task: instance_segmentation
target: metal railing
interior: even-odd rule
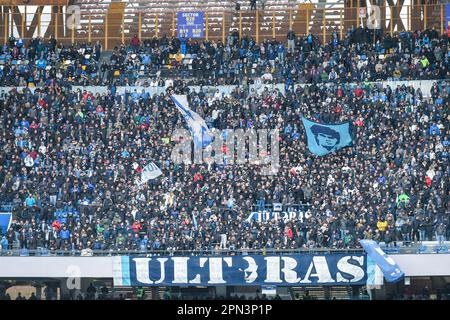
[[[288,254],[311,253],[331,254],[338,253],[362,253],[363,249],[359,248],[349,249],[312,248],[290,249],[245,249],[235,250],[225,249],[203,250],[170,250],[166,249],[162,250],[81,250],[50,250],[42,248],[43,249],[31,250],[16,249],[8,250],[0,250],[0,256],[83,256],[119,256],[123,255],[142,256],[206,256],[223,255],[227,256],[234,255],[277,255]]]
[[[21,257],[36,256],[63,257],[74,256],[84,257],[119,256],[123,255],[132,256],[212,256],[251,255],[274,255],[311,254],[335,254],[337,253],[360,254],[365,251],[361,248],[347,248],[343,249],[329,248],[308,248],[286,249],[274,249],[270,248],[262,249],[214,249],[208,250],[204,249],[198,250],[178,250],[174,249],[152,250],[93,250],[51,250],[44,248],[40,248],[35,250],[21,249],[8,249],[0,250],[0,256],[23,256]],[[414,242],[409,245],[398,242],[396,246],[386,246],[380,243],[381,248],[388,254],[419,254],[442,253],[449,253],[450,241],[440,244],[436,242],[425,246],[423,242]]]

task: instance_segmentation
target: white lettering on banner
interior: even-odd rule
[[[273,216],[274,220],[278,220],[279,219],[278,215],[279,217],[280,212],[276,211],[274,213],[273,211]],[[248,218],[251,219],[251,216]]]
[[[272,211],[265,210],[263,211],[255,211],[250,213],[248,219],[247,217],[247,221],[252,221],[250,220],[255,219],[260,222],[267,221],[268,221],[272,219],[276,220],[282,219],[285,221],[296,219],[303,221],[304,216],[305,212],[295,210],[287,211]]]
[[[294,211],[291,211],[288,213],[289,217],[288,219],[291,220],[295,219],[297,215],[298,214]]]
[[[155,260],[159,261],[161,267],[160,269],[161,273],[160,279],[155,281],[154,284],[158,284],[163,282],[165,279],[165,262],[169,259],[167,258],[158,258]]]
[[[324,284],[339,283],[361,283],[366,275],[364,255],[341,255],[337,257],[330,255],[315,256],[308,254],[292,256],[265,256],[217,257],[140,257],[130,258],[131,269],[126,262],[126,269],[121,270],[121,277],[126,279],[128,270],[132,276],[131,281],[137,285],[156,285],[160,284],[175,285],[199,285],[203,283],[213,285],[237,283],[247,284],[258,283],[294,285]],[[77,273],[71,272],[76,277]]]
[[[188,282],[190,283],[201,283],[201,276],[202,275],[198,274],[190,281]],[[208,260],[208,258],[200,258],[199,263],[201,268],[203,268],[205,264]]]
[[[255,281],[257,279],[258,275],[257,271],[258,267],[258,266],[253,258],[249,257],[244,257],[243,260],[247,261],[248,265],[248,266],[244,271],[244,279],[246,282],[247,283],[251,283]],[[250,273],[248,276],[247,273]]]
[[[136,277],[137,281],[138,281],[145,284],[155,284],[162,283],[165,279],[165,262],[169,259],[167,258],[159,258],[155,259],[159,262],[160,268],[160,275],[161,273],[160,279],[153,282],[150,278],[149,272],[150,268],[149,267],[149,263],[151,260],[151,258],[134,258],[133,261],[135,261],[136,265]]]
[[[275,283],[281,283],[282,281],[280,277],[280,257],[267,257],[263,259],[266,260],[267,266],[267,271],[266,280],[264,280],[264,282]]]
[[[173,283],[201,283],[200,274],[196,274],[193,280],[188,280],[188,263],[190,258],[186,257],[174,257],[172,258],[173,264]],[[200,259],[200,267],[204,266],[207,260],[207,258],[204,258]]]
[[[210,279],[207,283],[214,284],[226,283],[223,278],[223,272],[222,261],[224,261],[230,268],[232,265],[232,258],[230,257],[227,257],[223,258],[209,258]]]
[[[304,280],[300,281],[302,283],[310,283],[312,282],[308,279],[311,277],[317,277],[318,279],[318,283],[324,283],[335,282],[335,281],[331,276],[327,263],[326,258],[322,256],[315,256],[317,257],[313,257],[307,272],[305,276]],[[313,268],[315,269],[316,273],[312,273]]]
[[[135,262],[136,266],[136,277],[137,281],[146,284],[153,284],[153,280],[150,280],[149,271],[149,262],[152,258],[134,258],[133,261]]]
[[[361,266],[363,266],[364,262],[364,257],[362,256],[359,257],[355,256],[345,256],[338,261],[337,266],[338,270],[342,271],[340,272],[337,272],[337,277],[336,281],[339,282],[357,282],[364,278],[365,273]],[[342,275],[341,272],[348,274],[354,277],[351,280],[345,279]],[[348,263],[350,259],[356,260],[360,265],[360,266]]]
[[[190,258],[188,257],[172,257],[173,262],[174,266],[173,273],[174,271],[174,278],[173,283],[187,284],[188,282],[188,262]]]
[[[284,262],[284,267],[281,271],[283,272],[285,277],[285,281],[289,283],[296,283],[300,282],[301,278],[297,276],[297,272],[293,270],[297,265],[297,261],[295,259],[288,257],[281,257]]]

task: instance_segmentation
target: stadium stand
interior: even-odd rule
[[[220,234],[227,234],[226,248],[241,248],[355,247],[359,238],[373,238],[390,244],[400,241],[447,239],[449,234],[447,180],[448,142],[448,82],[434,82],[429,98],[413,87],[400,86],[383,88],[362,82],[356,85],[344,82],[395,78],[395,72],[408,79],[445,78],[448,74],[448,42],[431,31],[404,35],[410,42],[381,61],[376,61],[377,52],[369,45],[354,44],[346,56],[347,45],[340,46],[313,44],[298,47],[292,63],[304,58],[303,70],[280,73],[279,78],[286,78],[286,92],[264,90],[261,94],[235,89],[227,97],[188,91],[187,84],[201,84],[201,80],[211,76],[204,67],[194,68],[194,80],[174,79],[173,88],[180,93],[188,93],[190,104],[214,129],[278,127],[281,131],[281,172],[276,178],[252,177],[246,182],[238,182],[253,169],[236,166],[215,166],[211,172],[204,165],[180,166],[168,161],[173,143],[167,140],[172,129],[182,126],[181,120],[165,94],[153,95],[136,91],[118,95],[113,79],[106,80],[113,92],[105,94],[71,90],[67,79],[78,81],[97,74],[95,53],[87,46],[84,56],[72,48],[57,49],[54,42],[35,41],[21,48],[23,55],[32,61],[40,56],[27,75],[21,77],[13,58],[18,50],[16,41],[4,48],[3,84],[18,86],[27,79],[38,87],[34,92],[29,89],[10,91],[2,102],[2,149],[0,178],[3,202],[14,204],[14,222],[5,236],[8,248],[81,250],[86,249],[212,249],[220,243]],[[328,123],[351,121],[356,129],[356,145],[323,160],[306,153],[305,133],[298,123],[302,116]],[[308,217],[297,221],[260,223],[248,220],[247,215],[258,202],[309,204]],[[111,54],[109,70],[120,73],[119,85],[134,77],[132,63],[134,48],[121,48]],[[146,185],[141,191],[130,186],[150,157],[162,168],[165,178],[161,183]],[[214,47],[194,45],[185,49],[196,53],[200,64],[208,64],[208,51]],[[234,55],[228,58],[231,64],[247,59],[262,60],[258,52],[238,58],[238,44]],[[278,52],[279,61],[266,57],[266,63],[282,69],[284,57]],[[44,70],[47,64],[53,68],[65,68],[63,76]],[[173,53],[179,51],[162,38],[155,43],[156,47],[166,44]],[[161,69],[165,62],[152,55],[156,69]],[[294,88],[293,83],[302,81],[311,85]],[[248,71],[248,79],[259,77],[260,73]],[[198,217],[198,230],[193,225],[193,215]],[[214,77],[219,82],[222,63]],[[227,66],[226,80],[234,77]],[[244,38],[239,43],[245,49],[248,39]],[[341,52],[340,56],[330,56],[327,52]],[[399,200],[404,193],[408,200]]]
[[[388,80],[445,79],[448,75],[448,37],[444,36],[440,37],[437,31],[433,29],[422,32],[403,32],[396,37],[387,36],[379,39],[375,45],[372,44],[373,31],[358,28],[347,35],[343,41],[339,40],[337,33],[333,33],[333,39],[323,45],[315,36],[296,37],[295,47],[288,51],[283,41],[265,41],[258,45],[252,37],[243,37],[240,41],[238,35],[233,34],[226,45],[214,42],[184,41],[177,38],[170,37],[147,39],[141,42],[137,37],[130,40],[129,44],[114,48],[109,58],[101,59],[101,46],[97,44],[61,45],[54,39],[46,40],[34,37],[27,46],[14,38],[10,39],[9,45],[2,48],[0,58],[0,83],[4,86],[30,86],[52,85],[55,81],[65,85],[134,85],[153,86],[169,78],[183,77],[191,85],[210,85],[251,84],[257,82],[286,82],[287,86],[298,83],[353,82]],[[136,39],[137,46],[132,44],[133,39]]]
[[[449,204],[450,37],[433,26],[408,31],[397,28],[402,16],[399,11],[395,32],[378,31],[351,25],[346,18],[345,28],[336,28],[343,14],[350,15],[344,1],[317,1],[320,6],[268,0],[254,12],[245,0],[239,12],[231,1],[128,1],[123,2],[80,0],[73,3],[81,6],[82,21],[76,32],[79,41],[62,41],[60,37],[9,35],[0,50],[0,213],[13,216],[8,226],[0,225],[0,256],[108,256],[125,254],[157,255],[196,254],[200,255],[296,252],[361,251],[360,239],[376,240],[384,252],[395,255],[407,252],[448,254],[450,237]],[[189,106],[213,130],[237,129],[254,130],[274,128],[279,131],[280,166],[277,175],[261,175],[263,164],[175,163],[171,155],[179,140],[172,137],[172,131],[187,127],[184,119],[171,98],[172,94],[186,95]],[[322,158],[311,152],[303,118],[322,124],[349,123],[353,143]],[[173,20],[177,11],[202,10],[208,8],[209,40],[177,38]],[[140,298],[176,299],[196,295],[182,292],[172,295],[166,287],[142,288],[123,286],[113,294],[88,292],[77,299]],[[293,286],[287,294],[297,299],[352,299],[351,287]],[[138,181],[150,160],[161,170],[162,175],[141,185]],[[263,212],[292,210],[299,214],[288,219],[263,219]],[[426,294],[397,296],[401,299],[423,299]],[[277,37],[270,37],[277,20]],[[229,150],[223,145],[225,159]]]

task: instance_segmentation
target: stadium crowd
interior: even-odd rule
[[[163,36],[142,41],[135,35],[129,44],[115,47],[110,56],[101,57],[102,47],[99,42],[68,45],[60,44],[54,39],[33,38],[26,46],[23,40],[10,37],[9,42],[0,48],[0,86],[48,86],[57,83],[63,85],[132,85],[155,86],[163,84],[165,80],[176,75],[190,79],[190,84],[200,85],[249,84],[259,81],[265,82],[278,81],[289,85],[295,83],[355,82],[394,79],[402,80],[421,79],[442,79],[449,76],[449,48],[447,35],[440,36],[435,29],[422,31],[396,33],[394,37],[377,35],[367,29],[350,29],[344,38],[340,41],[338,32],[334,31],[328,43],[322,43],[314,35],[296,36],[292,30],[287,34],[288,46],[274,39],[256,43],[253,37],[245,36],[240,40],[237,32],[230,34],[225,44],[220,41],[201,41]]]
[[[250,38],[237,42],[231,35],[227,45],[180,43],[199,57],[195,84],[220,84],[234,70],[242,70],[235,79],[255,78],[262,73],[245,70],[245,65],[261,64],[263,70],[277,70],[275,78],[286,78],[286,91],[264,89],[261,93],[240,87],[234,88],[230,94],[207,93],[188,89],[193,80],[175,79],[167,91],[152,95],[145,91],[118,93],[115,87],[130,81],[121,76],[117,82],[97,68],[101,48],[85,45],[94,62],[88,64],[79,51],[39,39],[25,47],[15,40],[3,49],[8,61],[2,70],[0,84],[12,86],[26,84],[31,77],[37,87],[2,92],[0,124],[0,202],[13,204],[13,223],[0,240],[0,248],[5,251],[15,248],[74,251],[79,250],[182,250],[336,248],[359,248],[358,239],[366,238],[388,243],[434,240],[441,242],[450,237],[448,167],[450,81],[435,81],[429,97],[411,86],[382,87],[365,81],[380,79],[449,79],[449,41],[430,32],[401,35],[397,46],[382,61],[370,44],[331,42],[324,47],[308,37],[298,40],[296,47],[272,58],[277,46],[267,41],[257,46]],[[280,169],[276,175],[261,175],[259,165],[174,164],[170,157],[175,143],[171,138],[172,131],[185,123],[168,95],[173,91],[188,94],[190,107],[206,120],[210,128],[278,129],[280,133]],[[308,151],[301,116],[325,123],[351,122],[354,130],[354,145],[324,157],[316,157]],[[135,66],[131,60],[148,55],[150,64],[159,69],[165,64],[162,51],[178,52],[175,42],[164,38],[135,45],[114,50],[109,64],[120,66]],[[290,220],[257,221],[248,218],[250,212],[274,203],[308,205],[301,215]],[[162,176],[138,187],[135,182],[149,161],[154,161],[163,172]],[[72,90],[70,85],[113,83],[105,93],[93,93],[82,89]],[[39,61],[28,65],[13,63],[12,57]],[[58,64],[67,65],[66,71],[58,71]],[[50,68],[38,66],[43,58]],[[313,84],[302,86],[292,85],[301,82]],[[115,70],[108,64],[105,70]]]

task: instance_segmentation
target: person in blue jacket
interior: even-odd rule
[[[66,226],[65,226],[61,229],[60,234],[61,241],[62,240],[68,240],[70,236],[70,233]]]
[[[432,135],[440,135],[440,130],[439,126],[435,123],[430,127],[429,132],[429,134]]]
[[[37,62],[37,66],[39,70],[43,70],[45,69],[47,65],[46,61],[42,56]]]
[[[280,63],[284,63],[284,57],[285,49],[283,44],[281,42],[277,47],[278,56]]]

